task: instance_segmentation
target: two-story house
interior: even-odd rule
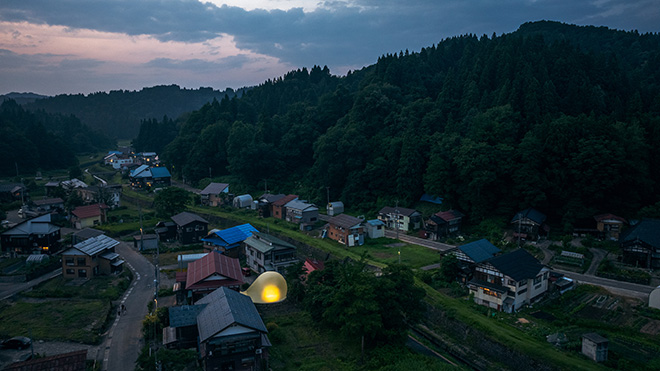
[[[235,290],[239,290],[244,281],[241,268],[238,259],[228,257],[222,254],[218,251],[212,251],[201,258],[188,263],[187,270],[176,274],[176,283],[174,291],[176,292],[178,303],[194,303],[211,292],[221,287],[225,287]]]
[[[120,242],[104,235],[100,235],[81,242],[66,250],[62,254],[62,273],[64,278],[82,278],[89,279],[99,275],[108,275],[122,270],[124,262],[115,251],[115,248]]]
[[[104,204],[97,204],[99,203],[85,206],[80,206],[71,211],[71,217],[70,222],[74,228],[79,229],[101,225],[107,221],[106,212],[109,207]]]
[[[201,202],[203,205],[216,207],[228,203],[230,199],[229,190],[229,184],[223,183],[211,183],[203,189],[200,193],[201,198]]]
[[[301,200],[296,199],[289,202],[285,205],[286,211],[286,215],[284,219],[290,222],[298,224],[312,224],[318,220],[318,216],[319,212],[318,208],[314,205]]]
[[[492,258],[500,253],[500,249],[495,246],[486,239],[481,239],[458,247],[450,253],[457,257],[459,265],[459,281],[466,283],[473,278],[475,265]]]
[[[160,166],[151,167],[148,165],[142,165],[128,173],[131,187],[139,189],[146,189],[170,186],[171,184],[171,175],[167,168]]]
[[[176,234],[177,238],[181,244],[187,244],[200,243],[204,237],[208,235],[208,221],[198,215],[188,212],[182,212],[171,217],[172,221],[176,224]]]
[[[247,266],[257,273],[262,273],[266,271],[276,271],[282,273],[285,268],[297,262],[297,250],[295,246],[271,235],[263,233],[255,232],[244,241]]]
[[[257,203],[258,212],[260,217],[267,217],[271,216],[272,204],[277,201],[287,196],[283,194],[274,194],[266,193],[261,196],[257,199],[258,205]]]
[[[242,242],[251,236],[255,232],[259,231],[250,224],[248,223],[242,225],[236,226],[222,230],[215,229],[209,232],[209,234],[202,239],[205,251],[217,250],[228,256],[235,258],[239,258],[240,252],[240,247]]]
[[[548,231],[548,227],[545,223],[546,219],[546,215],[537,210],[532,208],[529,208],[516,213],[510,222],[514,230],[514,237],[518,237],[531,240],[537,240],[542,235],[547,235]]]
[[[345,245],[350,247],[364,244],[365,236],[363,223],[363,220],[346,214],[340,214],[330,218],[325,229],[326,236],[331,239]]]
[[[543,265],[524,249],[518,249],[512,252],[497,256],[477,264],[474,273],[474,278],[468,282],[468,288],[476,303],[501,311],[509,313],[515,312],[524,305],[529,304],[538,299],[548,290],[549,269]]]
[[[462,221],[464,214],[457,210],[449,210],[433,214],[425,223],[425,227],[427,238],[434,240],[449,236],[454,235],[460,232]]]
[[[643,219],[628,230],[621,236],[619,241],[622,251],[623,262],[644,268],[651,269],[660,269],[660,219]]]
[[[30,254],[34,253],[53,254],[59,252],[61,245],[61,236],[60,227],[52,223],[51,214],[46,214],[20,223],[2,233],[0,239],[3,252],[9,252],[13,254]]]
[[[415,210],[401,207],[384,207],[379,212],[378,219],[384,222],[387,228],[406,232],[419,229],[422,223],[422,217],[421,213]]]
[[[275,218],[285,220],[286,218],[286,209],[285,205],[290,202],[298,199],[298,196],[290,194],[283,197],[271,203],[270,215]]]

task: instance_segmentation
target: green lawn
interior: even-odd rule
[[[64,278],[60,276],[40,284],[32,290],[22,294],[23,296],[33,298],[65,298],[88,299],[103,300],[108,301],[113,300],[117,300],[130,283],[129,273],[125,272],[120,276],[102,276],[86,281],[81,286],[72,285],[72,281]]]

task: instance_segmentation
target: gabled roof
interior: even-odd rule
[[[638,240],[657,248],[660,247],[660,219],[643,219],[621,236],[620,241],[622,243],[630,243]]]
[[[191,305],[173,306],[169,308],[169,316],[170,326],[174,328],[181,327],[189,326],[193,326],[197,324],[197,317],[200,312],[206,307],[206,304],[198,304],[196,305]]]
[[[207,304],[197,317],[197,325],[199,333],[199,341],[203,342],[214,336],[233,325],[239,325],[263,333],[267,333],[267,330],[251,298],[230,289],[222,287],[214,291],[210,294],[199,300],[197,304]]]
[[[524,249],[518,249],[511,252],[491,258],[485,262],[491,264],[499,271],[517,281],[528,279],[535,278],[544,267],[541,263]]]
[[[262,200],[268,203],[273,203],[285,197],[287,195],[281,194],[273,194],[265,193],[259,198],[260,202]]]
[[[223,193],[223,191],[229,187],[229,184],[225,183],[211,183],[203,189],[200,193],[202,195],[207,195],[212,194],[216,195],[222,193]]]
[[[208,224],[209,223],[205,219],[198,215],[188,212],[182,212],[178,214],[171,217],[171,218],[174,222],[176,224],[180,226],[184,226],[191,223],[196,221]]]
[[[40,206],[56,204],[64,203],[64,200],[60,198],[45,198],[47,199],[37,200],[33,201],[34,204],[38,206]]]
[[[362,219],[357,218],[346,214],[340,214],[329,219],[328,224],[332,225],[346,229],[350,229],[354,227],[358,226],[362,223]]]
[[[500,252],[500,250],[486,239],[482,239],[457,247],[461,251],[476,263],[482,262],[491,258]]]
[[[212,232],[206,237],[202,239],[202,241],[209,242],[217,242],[221,245],[229,246],[243,241],[252,235],[253,232],[258,232],[258,230],[248,223],[223,230],[217,230]],[[222,241],[218,241],[219,238]]]
[[[379,212],[379,214],[399,214],[401,215],[410,217],[411,216],[415,213],[420,213],[414,209],[410,209],[402,207],[383,207]]]
[[[16,187],[23,188],[26,186],[21,183],[0,183],[0,192],[13,192]]]
[[[433,196],[425,193],[421,196],[420,201],[433,203],[438,205],[442,204],[443,200],[443,198],[437,196]]]
[[[623,218],[610,213],[606,213],[608,214],[602,214],[594,216],[594,219],[598,222],[607,221],[614,222],[627,223],[626,219]]]
[[[93,205],[82,206],[76,207],[71,213],[77,217],[77,218],[82,219],[99,216],[102,215],[102,209],[106,209],[109,207],[104,204],[91,204]]]
[[[385,224],[384,222],[378,219],[374,219],[372,220],[368,220],[367,223],[373,226],[384,226]]]
[[[464,214],[457,210],[450,210],[446,211],[440,212],[433,214],[446,222],[464,217]]]
[[[90,256],[94,256],[100,252],[110,249],[115,246],[119,244],[119,242],[109,237],[104,235],[99,236],[90,238],[73,246],[73,248],[78,250]]]
[[[73,235],[81,239],[87,239],[99,236],[104,234],[105,232],[91,228],[86,228],[74,233]]]
[[[12,228],[2,233],[2,235],[28,236],[32,234],[50,234],[61,229],[56,225],[51,223],[51,214],[46,214],[41,216],[28,220],[18,224]]]
[[[245,240],[245,244],[256,249],[262,253],[266,253],[274,249],[277,250],[296,249],[296,246],[295,246],[276,237],[265,233],[256,232],[251,236]]]
[[[299,200],[293,200],[289,202],[284,205],[288,208],[305,211],[306,210],[312,211],[314,210],[318,210],[318,209],[315,205]]]
[[[238,285],[244,284],[243,277],[238,259],[231,258],[224,255],[217,251],[213,251],[201,259],[189,263],[186,278],[186,289],[194,289],[200,286],[207,279],[213,277],[224,278],[233,281]]]
[[[546,215],[537,210],[532,208],[528,208],[517,213],[515,215],[511,221],[511,223],[518,222],[518,218],[529,219],[535,223],[540,225],[544,223],[546,219]]]
[[[298,198],[298,195],[294,195],[290,194],[290,195],[285,196],[274,202],[273,203],[274,206],[283,206],[290,202],[290,201],[294,200]]]
[[[135,169],[130,172],[130,177],[151,177],[152,175],[150,169],[148,165],[141,165]]]
[[[155,178],[160,178],[171,177],[171,175],[167,168],[162,166],[157,166],[159,167],[155,167],[151,168],[151,173],[154,179]]]

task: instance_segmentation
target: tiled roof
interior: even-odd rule
[[[206,304],[199,304],[197,305],[190,305],[174,306],[169,308],[169,318],[170,326],[174,328],[181,327],[189,326],[193,326],[197,324],[197,317],[200,312],[206,307]]]
[[[261,200],[265,200],[268,203],[273,203],[285,197],[287,195],[281,194],[272,195],[274,194],[265,193],[267,194],[263,194],[259,199]]]
[[[2,233],[2,235],[6,235],[25,236],[32,234],[50,234],[59,230],[61,228],[56,225],[51,223],[51,214],[46,214],[41,216],[28,220],[18,224],[12,228]]]
[[[230,282],[227,279],[238,285],[244,284],[243,277],[238,259],[231,258],[224,255],[217,251],[213,251],[201,259],[189,263],[187,272],[186,283],[186,289],[194,289],[196,285],[203,283],[203,281],[212,276],[219,276],[225,278],[222,283]],[[217,285],[222,287],[222,284]],[[220,283],[222,282],[214,281]]]
[[[499,271],[517,281],[534,278],[544,267],[541,263],[524,249],[518,249],[511,252],[492,258],[486,262],[491,264]]]
[[[383,207],[379,212],[379,214],[401,214],[401,215],[410,217],[412,214],[418,212],[415,210],[402,207],[395,207],[397,208],[389,207]]]
[[[362,220],[358,218],[345,214],[341,214],[333,217],[328,221],[329,224],[346,229],[352,228],[362,223]]]
[[[501,251],[486,239],[482,239],[458,247],[458,249],[472,259],[475,263],[479,263],[489,259]]]
[[[660,248],[660,219],[644,219],[628,230],[620,239],[621,244],[639,240],[656,248]]]
[[[197,323],[199,334],[199,341],[204,342],[232,325],[236,324],[263,333],[267,333],[267,330],[251,298],[247,296],[227,288],[222,287],[208,295],[198,301],[198,304],[207,304],[197,317]]]
[[[71,213],[80,219],[82,219],[99,216],[102,214],[101,210],[109,208],[104,204],[92,204],[94,205],[80,206],[75,208]]]
[[[200,193],[202,195],[214,194],[215,195],[222,193],[226,188],[228,188],[229,184],[223,183],[211,183],[203,189]]]
[[[457,210],[447,210],[449,211],[439,212],[434,215],[447,222],[451,221],[452,220],[464,217],[464,214]]]
[[[178,214],[171,217],[171,218],[176,224],[180,226],[184,226],[192,222],[197,221],[208,224],[208,221],[207,221],[200,216],[197,215],[189,212],[182,212]]]
[[[273,203],[274,206],[283,206],[290,202],[291,201],[297,199],[298,197],[299,196],[295,195],[290,194],[274,202]]]

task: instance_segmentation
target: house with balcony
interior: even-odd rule
[[[100,235],[76,244],[62,253],[62,273],[64,278],[78,278],[89,279],[101,275],[108,275],[122,271],[124,262],[115,251],[115,248],[120,242],[104,235]]]
[[[293,245],[269,234],[257,232],[253,232],[251,236],[244,241],[244,250],[247,258],[246,263],[252,270],[258,273],[262,273],[266,271],[276,271],[282,273],[289,266],[298,262],[297,255],[297,248]]]
[[[523,249],[518,249],[506,254],[496,256],[476,264],[473,278],[469,281],[467,286],[476,303],[496,310],[511,313],[516,311],[525,305],[530,304],[539,299],[548,290],[549,270],[528,252]]]
[[[420,229],[422,225],[422,214],[416,210],[400,207],[384,207],[379,212],[378,219],[385,223],[387,228],[406,232],[414,230]]]

